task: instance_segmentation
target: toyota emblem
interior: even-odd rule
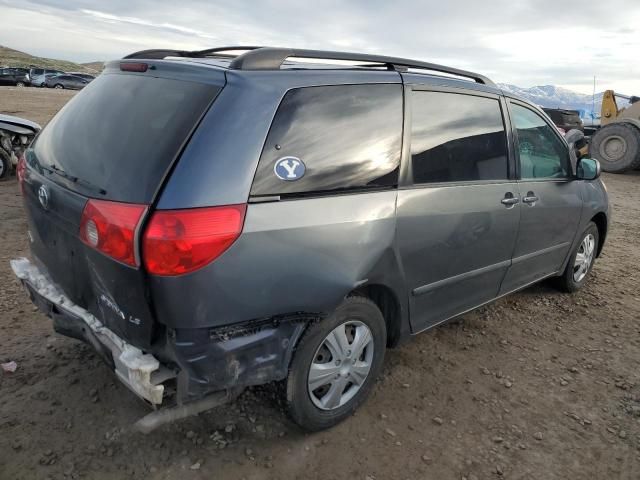
[[[45,185],[41,185],[39,189],[38,190],[38,198],[40,203],[45,210],[48,209],[49,201],[49,193],[48,189]]]

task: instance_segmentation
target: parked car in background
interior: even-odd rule
[[[67,74],[63,74],[61,75],[56,75],[49,77],[45,80],[45,86],[49,88],[79,90],[85,87],[91,81],[80,77]]]
[[[53,69],[35,68],[30,68],[26,78],[30,85],[33,86],[44,87],[45,74],[62,74],[66,72],[58,70]]]
[[[158,409],[141,424],[146,428],[207,409],[219,400],[231,398],[248,386],[283,380],[284,401],[293,420],[308,430],[326,429],[351,415],[370,393],[382,368],[386,349],[472,309],[552,276],[563,290],[573,292],[585,285],[608,232],[609,204],[596,159],[581,158],[538,107],[502,90],[481,74],[406,59],[337,52],[252,47],[237,57],[215,55],[238,47],[198,52],[147,50],[110,63],[87,91],[81,92],[49,122],[20,161],[18,173],[28,220],[31,257],[10,262],[35,304],[52,319],[55,331],[90,343],[129,388]],[[367,67],[319,66],[291,61],[291,57],[350,61]],[[435,70],[458,78],[433,75]]]
[[[543,110],[551,119],[556,126],[566,132],[575,129],[582,131],[584,131],[584,126],[579,112],[575,110],[543,108]]]
[[[34,87],[45,87],[45,86],[46,79],[62,74],[60,73],[55,73],[51,72],[33,77],[30,82],[30,85]]]
[[[95,76],[90,74],[78,72],[67,72],[68,75],[71,75],[82,78],[89,81],[89,82],[95,79]]]
[[[7,86],[17,86],[22,87],[28,85],[29,82],[27,78],[28,70],[23,68],[7,67],[0,69],[0,85]]]

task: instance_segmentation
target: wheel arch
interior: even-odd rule
[[[605,241],[607,233],[608,227],[608,222],[606,214],[603,212],[599,212],[592,217],[591,220],[597,226],[599,238],[597,250],[597,257],[599,257],[603,248]]]
[[[403,313],[403,309],[397,295],[389,286],[381,284],[374,283],[361,286],[353,290],[349,295],[353,295],[362,296],[368,298],[376,304],[380,310],[384,318],[387,330],[387,347],[394,347],[398,345],[403,337],[405,316]]]

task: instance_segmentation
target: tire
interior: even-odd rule
[[[64,89],[64,86],[61,84],[57,84],[53,87],[56,89]]]
[[[589,223],[581,236],[578,244],[575,248],[571,255],[564,272],[557,280],[558,287],[567,292],[574,292],[582,288],[587,281],[589,277],[595,261],[599,244],[599,232],[597,226],[592,222]],[[583,275],[576,275],[576,258],[579,253],[583,253],[587,239],[591,235],[593,242],[589,263]]]
[[[25,87],[25,83],[23,82],[17,82],[16,85],[18,87]]]
[[[5,179],[10,175],[11,167],[11,158],[3,148],[0,148],[0,179]]]
[[[629,170],[640,167],[640,130],[631,124],[622,122],[607,125],[599,129],[592,137],[590,149],[590,154],[600,162],[603,170],[607,172],[616,173],[623,173]]]
[[[316,431],[332,427],[351,415],[367,398],[382,368],[386,346],[386,325],[382,314],[374,302],[366,297],[347,297],[330,317],[309,326],[296,348],[286,383],[286,403],[289,414],[293,421],[305,430]],[[330,341],[332,346],[336,348],[338,338],[345,340],[347,349],[342,356],[343,362],[337,362],[338,355],[328,348]],[[328,372],[318,366],[315,371],[319,373],[319,387],[312,391],[309,379],[313,366],[326,365]],[[361,352],[352,352],[348,347],[356,344],[359,338],[365,339],[367,331],[372,337]],[[333,390],[341,392],[339,404],[335,404],[336,395],[331,395]],[[345,337],[336,337],[332,335],[334,331],[346,333]],[[364,377],[362,376],[367,364],[370,368]],[[360,378],[360,382],[351,382]]]

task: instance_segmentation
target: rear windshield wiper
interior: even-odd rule
[[[71,175],[66,172],[62,169],[54,165],[47,166],[41,165],[44,170],[50,173],[54,173],[64,178],[73,183],[76,183],[82,185],[86,188],[96,191],[102,195],[106,195],[107,191],[106,190],[76,176]]]

